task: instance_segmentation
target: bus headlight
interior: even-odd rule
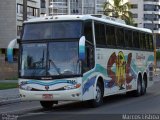
[[[82,85],[80,84],[77,84],[73,85],[69,85],[64,87],[65,90],[75,89],[80,87]]]
[[[20,89],[30,91],[32,90],[32,87],[26,86],[20,86]]]

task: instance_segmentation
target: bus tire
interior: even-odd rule
[[[54,101],[40,101],[41,106],[45,109],[52,109],[53,107]]]
[[[147,82],[146,78],[147,79],[145,75],[142,80],[142,88],[141,95],[145,95],[146,93],[146,89],[147,85],[146,80]]]
[[[142,90],[142,79],[140,75],[139,75],[137,83],[137,89],[133,92],[134,96],[139,97],[137,96],[141,96]]]
[[[102,105],[103,103],[103,89],[102,84],[98,81],[97,85],[96,86],[96,98],[90,101],[91,103],[92,108],[93,107],[97,107]]]

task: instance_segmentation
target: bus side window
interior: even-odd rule
[[[116,31],[116,38],[117,42],[116,40],[117,44],[117,47],[124,47],[124,32],[123,28],[118,28],[117,26],[115,33]]]
[[[149,42],[150,50],[153,50],[153,36],[151,35],[149,35]]]
[[[93,40],[92,27],[92,21],[87,21],[86,23],[85,21],[84,29],[84,33],[86,40],[93,44]]]
[[[140,33],[140,41],[141,49],[144,50],[146,49],[146,44],[145,37],[145,33]]]
[[[143,50],[147,49],[146,48],[146,44],[145,37],[145,33],[143,33]]]
[[[125,47],[130,48],[132,48],[132,31],[130,30],[125,30]]]
[[[115,27],[113,26],[106,25],[106,30],[107,42],[107,46],[111,46],[116,47],[116,43],[115,32]]]
[[[88,71],[92,69],[93,67],[94,69],[94,63],[95,65],[94,58],[94,48],[92,46],[88,45],[86,45],[86,51],[85,56],[85,60],[83,64],[83,73]]]
[[[140,47],[139,34],[139,33],[134,31],[133,34],[133,39],[134,47],[137,49],[141,48]]]
[[[95,27],[94,25],[95,29],[95,37],[96,43],[98,47],[106,47],[106,43],[105,32],[105,25],[101,23],[95,22]]]
[[[146,50],[149,50],[149,46],[150,48],[149,43],[149,34],[145,34],[145,38],[146,46]]]
[[[94,49],[93,36],[92,25],[92,21],[87,21],[86,23],[85,21],[84,29],[84,33],[86,40],[86,45],[85,52],[86,50],[85,55],[85,59],[83,63],[83,73],[88,71],[94,67]]]

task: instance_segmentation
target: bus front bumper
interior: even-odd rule
[[[19,92],[20,92],[20,96],[22,100],[29,100],[44,101],[66,101],[64,100],[69,101],[69,100],[76,101],[82,101],[82,93],[80,88],[78,89],[67,90],[59,91],[29,91],[20,89]]]

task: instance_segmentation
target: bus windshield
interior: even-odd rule
[[[79,38],[81,37],[82,29],[82,22],[80,21],[62,21],[64,22],[60,21],[62,22],[48,22],[44,23],[46,22],[32,23],[26,23],[24,26],[22,38],[22,40],[35,40],[52,39],[60,39],[64,38],[62,39],[71,38]]]
[[[21,70],[21,77],[25,77],[44,76],[54,76],[73,75],[79,75],[80,73],[80,68],[78,58],[78,42],[49,42],[48,44],[46,43],[41,43],[23,44],[22,47]]]

